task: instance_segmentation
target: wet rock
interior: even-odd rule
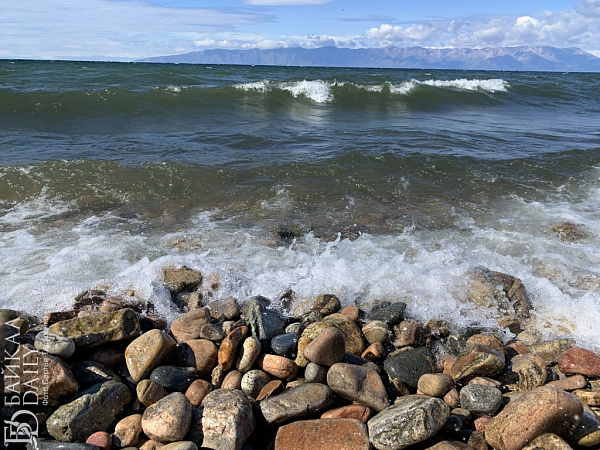
[[[543,359],[536,355],[530,354],[515,356],[512,360],[512,370],[519,375],[519,380],[517,386],[520,391],[525,391],[530,390],[536,387],[542,386],[546,383],[548,375],[548,369]]]
[[[546,364],[553,364],[557,363],[560,356],[566,351],[575,346],[575,341],[571,339],[556,339],[554,340],[546,341],[538,344],[534,344],[529,346],[531,352],[541,357]]]
[[[4,394],[7,396],[17,394],[24,396],[23,401],[37,401],[37,397],[32,398],[34,392],[41,398],[46,391],[48,404],[52,406],[58,405],[62,399],[78,391],[78,385],[70,369],[59,357],[41,354],[28,343],[17,347],[10,360],[6,360],[7,365],[3,376]]]
[[[246,338],[243,344],[235,363],[235,367],[242,373],[245,373],[251,370],[261,353],[261,345],[257,338],[252,336],[247,338]]]
[[[310,361],[304,357],[303,352],[307,345],[322,331],[330,326],[323,322],[316,322],[310,324],[305,328],[300,337],[298,343],[298,347],[297,356],[295,360],[296,364],[300,367],[306,367]]]
[[[345,307],[339,312],[342,314],[346,316],[355,322],[359,321],[361,317],[361,311],[357,306],[353,305],[350,305]]]
[[[203,409],[202,425],[204,437],[202,447],[210,449],[237,450],[241,449],[247,439],[255,428],[255,420],[250,402],[242,392],[231,390],[217,390],[208,394],[204,400]]]
[[[320,365],[313,362],[311,362],[306,366],[304,374],[305,378],[308,383],[326,383],[327,378],[327,374],[329,367]]]
[[[362,332],[366,339],[369,344],[372,344],[377,342],[382,343],[386,342],[389,340],[391,333],[389,327],[384,322],[380,321],[371,321],[362,328]]]
[[[464,349],[452,366],[451,370],[451,374],[454,380],[461,380],[472,377],[479,376],[487,376],[495,374],[501,371],[504,367],[505,362],[504,355],[489,347],[479,344],[471,344]]]
[[[241,390],[249,396],[253,398],[257,397],[265,385],[271,381],[269,374],[262,370],[258,369],[254,369],[244,374],[241,380]]]
[[[137,397],[141,404],[147,407],[155,403],[169,394],[164,387],[157,383],[147,379],[139,382],[136,387],[136,391]]]
[[[367,406],[376,411],[380,411],[389,406],[389,401],[386,390],[380,377],[374,370],[367,367],[341,363],[337,363],[330,368],[327,374],[327,384],[337,394],[345,398]]]
[[[301,320],[304,321],[303,318],[304,317],[312,312],[316,312],[322,317],[323,317],[339,312],[341,308],[340,300],[334,295],[328,294],[322,294],[318,295],[315,301],[309,310],[305,314],[301,316]]]
[[[165,286],[170,290],[172,294],[177,294],[184,291],[192,291],[202,282],[202,276],[200,272],[185,266],[180,267],[182,268],[168,267],[163,270],[163,281]]]
[[[161,363],[166,356],[176,347],[175,341],[162,330],[150,330],[139,337],[129,344],[125,351],[125,357],[127,368],[134,382],[138,382],[149,375],[150,372]]]
[[[116,446],[123,447],[136,446],[142,433],[142,414],[135,414],[125,417],[116,424],[114,433],[113,433]]]
[[[384,349],[383,344],[379,342],[375,342],[365,349],[361,357],[370,361],[378,361],[382,359],[384,355]]]
[[[99,363],[91,361],[86,361],[71,365],[72,373],[78,384],[80,390],[85,389],[93,385],[111,380],[112,379],[119,381],[121,381],[120,377],[113,372],[113,371]]]
[[[283,391],[286,388],[281,380],[273,380],[265,384],[256,397],[257,402],[273,396]]]
[[[130,309],[124,309],[110,313],[101,313],[91,316],[71,319],[53,324],[48,329],[50,332],[71,338],[77,347],[95,347],[109,343],[133,339],[137,338],[140,334],[140,326],[136,315],[134,311]]]
[[[144,412],[142,419],[142,427],[145,435],[154,440],[161,442],[171,442],[183,440],[189,429],[192,416],[192,406],[183,394],[179,392],[175,392],[165,397],[147,408]]]
[[[71,338],[51,332],[46,329],[36,335],[34,343],[34,347],[37,349],[62,358],[68,358],[72,356],[75,351],[75,343]]]
[[[270,345],[274,352],[278,355],[287,357],[291,356],[295,348],[298,341],[298,336],[296,332],[287,333],[278,335],[272,338]]]
[[[389,327],[399,323],[402,320],[407,304],[403,302],[397,302],[393,303],[389,302],[382,302],[372,307],[367,316],[368,321],[379,320],[385,322]]]
[[[223,380],[220,389],[234,389],[241,390],[241,382],[244,374],[236,370],[231,370],[233,371],[228,372]]]
[[[200,332],[200,338],[205,339],[216,342],[222,341],[226,335],[223,329],[223,324],[221,323],[219,324],[206,324],[201,327]]]
[[[444,426],[450,415],[450,408],[442,400],[432,397],[421,395],[411,395],[398,398],[395,404],[385,409],[369,420],[367,424],[371,441],[374,447],[379,450],[396,449],[401,449],[425,440],[437,434]]]
[[[238,320],[240,316],[240,310],[234,297],[226,297],[226,298],[219,300],[214,301],[208,304],[207,306],[210,312],[211,317],[221,322],[229,320]]]
[[[47,420],[46,425],[49,434],[56,439],[62,441],[84,441],[88,436],[97,431],[106,431],[113,422],[115,417],[121,413],[132,398],[128,388],[118,381],[112,380],[107,382],[93,386],[80,393],[77,399],[65,405],[60,406]]]
[[[418,348],[413,350],[403,351],[396,351],[390,354],[384,362],[384,368],[391,380],[396,379],[404,383],[412,389],[416,389],[419,380],[422,375],[435,372],[435,360],[433,355],[427,348]]]
[[[498,410],[502,403],[503,398],[502,393],[498,388],[482,385],[471,384],[463,387],[460,391],[460,401],[461,407],[466,409],[472,413],[478,415],[492,415]]]
[[[584,405],[583,410],[582,421],[569,433],[568,438],[569,442],[582,447],[595,448],[600,444],[600,418],[589,407]]]
[[[299,421],[280,427],[275,440],[275,450],[296,450],[300,449],[307,450],[333,449],[340,450],[370,450],[369,438],[366,427],[363,423],[352,419],[321,419],[313,420]]]
[[[587,386],[587,381],[585,377],[581,375],[576,375],[562,379],[551,381],[545,385],[548,386],[567,391],[571,391],[584,388]]]
[[[343,333],[337,327],[329,327],[320,332],[304,349],[303,353],[305,358],[317,364],[324,366],[331,366],[336,363],[341,361],[345,352],[345,341]]]
[[[404,320],[397,325],[393,327],[395,337],[394,344],[397,348],[408,346],[414,346],[418,347],[424,345],[426,340],[426,333],[424,328],[414,320],[408,319],[409,320]]]
[[[418,390],[424,394],[436,397],[443,397],[454,385],[454,380],[449,374],[429,373],[423,375],[419,378],[417,386]]]
[[[210,316],[207,308],[198,308],[182,315],[175,320],[171,326],[171,332],[175,338],[179,343],[194,339],[197,339],[201,337],[201,330],[203,325],[210,323]]]
[[[212,386],[208,381],[198,379],[193,381],[186,391],[185,395],[192,405],[198,407],[200,405],[207,394],[212,391]]]
[[[113,442],[112,435],[104,431],[100,431],[95,433],[94,433],[87,438],[86,443],[87,444],[95,445],[102,450],[111,450]]]
[[[322,414],[320,418],[323,419],[353,419],[358,420],[363,423],[367,423],[367,422],[373,415],[373,411],[368,406],[360,405],[352,404],[354,405],[349,405],[330,410]]]
[[[246,326],[242,326],[231,331],[222,342],[218,350],[218,364],[222,367],[223,371],[228,371],[233,366],[236,359],[238,348],[246,336],[247,330],[248,330]]]
[[[209,377],[213,369],[217,363],[218,348],[213,342],[206,339],[192,339],[178,345],[175,361],[182,361],[184,366],[193,367],[197,370],[198,377],[203,378]]]
[[[523,448],[537,437],[548,432],[553,432],[560,436],[565,436],[579,424],[583,413],[583,407],[580,401],[572,394],[550,387],[543,386],[534,389],[524,394],[517,399],[510,402],[492,421],[486,428],[486,440],[493,447],[502,450],[518,450]]]
[[[298,367],[293,360],[277,355],[266,354],[262,359],[262,369],[274,377],[289,381],[295,378],[298,372]]]
[[[586,239],[595,237],[594,235],[586,226],[582,224],[577,224],[569,221],[554,225],[551,229],[556,233],[561,240],[568,242],[575,242]]]
[[[366,347],[362,335],[362,333],[357,324],[342,314],[337,313],[328,316],[323,319],[323,322],[339,329],[344,336],[345,346],[345,352],[355,355],[359,355],[363,353]]]
[[[542,435],[537,437],[528,445],[521,450],[537,450],[541,449],[546,450],[572,450],[572,448],[560,437],[555,434],[551,433],[546,433]]]
[[[578,374],[590,377],[596,377],[600,376],[600,356],[589,350],[578,347],[567,350],[563,355],[561,355],[558,361],[558,367],[560,371],[567,375]]]
[[[292,419],[296,419],[314,414],[321,413],[329,407],[333,402],[333,393],[329,387],[325,385],[317,383],[309,383],[293,388],[289,389],[280,394],[260,402],[260,408],[264,417],[268,423],[273,423],[278,424]]]
[[[150,376],[150,380],[164,387],[167,391],[174,392],[172,391],[185,392],[196,376],[197,372],[195,367],[160,366],[159,366],[153,370]]]
[[[266,345],[275,336],[284,332],[284,321],[275,310],[269,309],[270,301],[262,296],[257,296],[251,298],[243,304],[243,314],[253,336]]]

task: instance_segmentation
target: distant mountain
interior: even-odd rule
[[[600,59],[578,48],[557,48],[546,46],[520,46],[512,47],[474,49],[456,48],[390,47],[383,48],[357,49],[326,47],[312,49],[298,48],[283,48],[264,50],[257,49],[245,50],[207,50],[178,55],[147,58],[138,62],[210,64],[253,65],[348,67],[396,68],[451,69],[484,70],[569,71],[600,72]]]

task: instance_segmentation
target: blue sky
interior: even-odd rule
[[[549,0],[545,1],[487,0],[386,0],[104,0],[23,0],[4,2],[0,16],[0,58],[23,58],[125,60],[182,53],[214,48],[246,49],[250,48],[303,47],[309,48],[331,45],[352,48],[419,45],[427,47],[465,47],[469,48],[526,45],[550,45],[558,47],[579,47],[600,57],[600,0]]]

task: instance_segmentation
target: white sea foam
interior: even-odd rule
[[[418,81],[419,84],[441,88],[452,88],[461,90],[495,92],[505,92],[510,88],[510,84],[504,80],[500,79],[456,79],[454,80],[430,80]]]

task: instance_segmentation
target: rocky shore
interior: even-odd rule
[[[153,306],[137,300],[134,293],[114,297],[93,289],[76,296],[72,310],[52,312],[40,318],[18,311],[0,310],[0,349],[4,357],[2,371],[4,443],[8,448],[184,450],[205,449],[233,450],[374,449],[498,450],[600,448],[600,355],[565,338],[546,340],[526,326],[531,308],[524,285],[516,277],[479,268],[474,274],[471,302],[497,312],[498,329],[461,329],[436,318],[425,324],[411,318],[406,302],[380,302],[364,310],[355,305],[343,306],[335,295],[322,294],[295,315],[284,317],[269,299],[258,296],[247,299],[223,298],[211,301],[219,286],[218,279],[185,267],[165,269],[163,281],[180,313],[172,323],[153,313]],[[509,329],[517,336],[507,340],[501,329]],[[294,293],[288,292],[276,304],[280,304]]]

